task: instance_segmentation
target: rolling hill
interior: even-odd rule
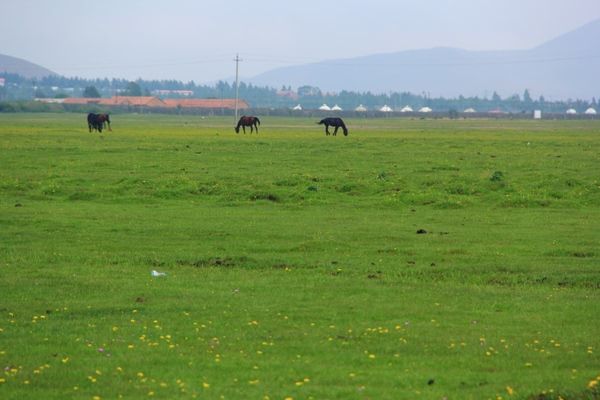
[[[34,78],[38,79],[46,76],[57,75],[56,73],[38,65],[22,59],[6,55],[0,54],[0,73],[3,72],[18,74],[27,78]]]
[[[600,97],[600,80],[597,75],[600,68],[600,42],[596,38],[600,37],[600,19],[590,23],[529,50],[503,51],[470,51],[454,48],[435,48],[374,55],[279,68],[261,74],[249,80],[255,84],[274,86],[289,85],[296,87],[304,85],[316,86],[326,91],[350,90],[379,92],[406,91],[417,93],[429,93],[433,96],[491,96],[494,90],[503,96],[522,93],[527,88],[534,95],[543,95],[549,99],[583,98]]]

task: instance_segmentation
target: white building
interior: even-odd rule
[[[366,112],[367,110],[366,106],[365,108],[361,103],[359,106],[355,108],[355,111],[360,112]]]
[[[464,110],[464,113],[476,113],[476,110],[473,108],[468,108]]]
[[[190,90],[154,90],[153,89],[152,94],[158,96],[168,96],[173,95],[185,97],[192,97],[194,94],[194,92]]]
[[[586,116],[587,115],[596,115],[597,113],[597,112],[594,108],[591,107],[589,108],[585,111]]]
[[[573,115],[577,114],[577,111],[575,109],[571,108],[567,110],[566,113],[566,114]]]
[[[389,106],[385,105],[379,109],[379,111],[384,112],[392,112],[393,110]]]
[[[418,111],[421,113],[428,113],[432,112],[432,109],[428,107],[423,107]]]
[[[333,111],[342,111],[342,110],[341,106],[340,108],[337,104],[335,105],[330,109]]]
[[[406,105],[407,106],[403,107],[400,111],[404,113],[407,112],[413,112],[413,110],[410,106]]]
[[[327,104],[323,104],[323,105],[319,107],[319,110],[326,111],[331,111],[331,109]]]

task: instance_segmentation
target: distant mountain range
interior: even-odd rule
[[[28,79],[34,78],[39,79],[46,76],[59,75],[43,67],[25,60],[18,58],[0,54],[0,73],[4,72],[18,74]]]
[[[424,93],[433,97],[477,96],[490,98],[495,90],[503,97],[523,93],[526,88],[535,97],[543,94],[548,100],[583,99],[600,98],[600,19],[590,23],[529,50],[501,51],[470,51],[453,48],[433,48],[326,61],[315,63],[274,69],[243,81],[257,85],[274,87],[289,86],[298,87],[306,85],[315,86],[326,92],[339,92],[343,90],[379,93],[399,92]],[[0,54],[0,72],[16,73],[27,78],[38,78],[57,74],[43,67],[21,59]]]
[[[279,68],[260,74],[248,81],[254,84],[278,87],[290,85],[296,87],[304,85],[316,86],[325,91],[336,91],[349,90],[380,93],[395,92],[429,93],[433,96],[456,97],[460,95],[469,96],[491,97],[494,90],[503,96],[522,93],[526,88],[535,96],[543,95],[548,99],[580,98],[585,99],[600,98],[600,19],[590,23],[529,50],[507,51],[470,51],[453,48],[435,48],[374,55]]]

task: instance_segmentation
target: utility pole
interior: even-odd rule
[[[237,123],[238,117],[238,107],[239,87],[239,62],[243,61],[243,60],[239,58],[239,54],[236,54],[236,58],[234,60],[236,63],[236,87],[235,108],[235,119],[234,123]]]

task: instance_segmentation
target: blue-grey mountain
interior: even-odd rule
[[[8,73],[17,74],[30,79],[34,78],[39,79],[48,76],[55,76],[57,74],[43,67],[25,60],[7,55],[0,54],[0,73]]]
[[[459,95],[489,97],[495,91],[504,96],[523,93],[526,88],[534,95],[543,95],[549,99],[584,98],[600,97],[600,19],[531,49],[514,51],[470,51],[453,48],[437,48],[373,55],[355,58],[325,61],[317,63],[279,68],[264,73],[250,79],[251,83],[279,87],[286,85],[298,86],[307,85],[316,86],[325,91],[351,90],[384,93],[392,91],[430,94],[434,96],[455,97]]]

